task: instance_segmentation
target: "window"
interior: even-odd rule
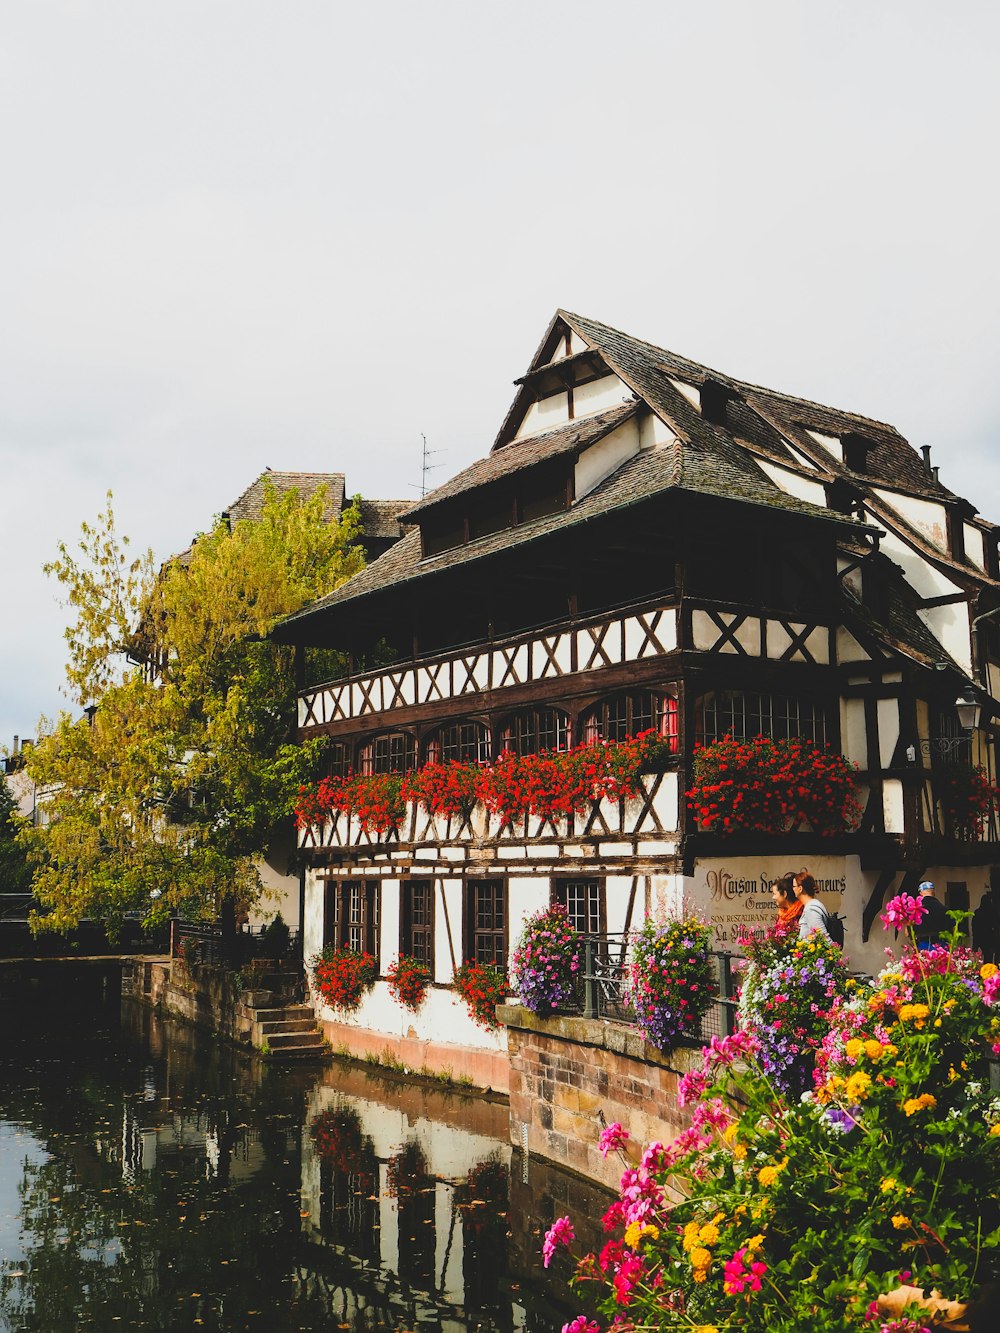
[[[428,762],[447,763],[453,761],[469,763],[483,763],[489,759],[491,750],[489,731],[482,723],[471,721],[462,721],[439,729],[427,742],[426,757]]]
[[[583,717],[580,734],[584,741],[623,741],[654,729],[667,743],[672,754],[678,751],[678,700],[672,695],[661,696],[649,691],[635,691],[617,695],[600,702]]]
[[[479,963],[493,965],[505,970],[507,963],[506,917],[506,881],[499,879],[469,880],[466,887],[465,937],[465,959]]]
[[[400,952],[413,958],[429,967],[433,974],[434,960],[434,883],[431,879],[404,880],[401,886],[400,935]]]
[[[345,948],[358,952],[367,952],[378,958],[379,944],[379,881],[327,880],[324,927],[324,947]]]
[[[588,935],[603,935],[606,930],[606,912],[605,881],[601,879],[568,879],[552,881],[552,901],[561,905],[567,910],[569,921],[578,932]]]
[[[827,734],[825,710],[814,701],[790,695],[724,690],[704,695],[696,703],[696,740],[706,744],[730,734],[741,741],[761,735],[775,739],[802,738],[820,746],[826,744]]]
[[[342,742],[333,742],[327,748],[324,758],[324,765],[327,775],[331,777],[346,777],[352,772],[351,753],[351,746]]]
[[[567,716],[557,709],[542,709],[523,710],[505,721],[500,729],[500,749],[511,751],[520,756],[536,754],[542,751],[562,751],[570,748],[570,728]]]
[[[416,767],[416,744],[413,736],[403,732],[392,732],[376,737],[361,748],[359,759],[359,772],[366,776],[388,773],[404,773]]]

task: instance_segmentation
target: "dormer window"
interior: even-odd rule
[[[702,386],[700,391],[701,413],[705,421],[724,427],[727,425],[727,404],[735,396],[728,387],[715,380],[707,379]]]
[[[868,471],[868,453],[876,447],[875,441],[856,433],[848,433],[841,436],[841,441],[845,466],[852,471],[864,474]]]

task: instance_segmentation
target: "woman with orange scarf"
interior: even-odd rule
[[[790,871],[771,884],[771,893],[778,910],[777,923],[783,932],[792,929],[797,929],[798,920],[803,910],[804,903],[796,897],[794,887],[796,875]]]

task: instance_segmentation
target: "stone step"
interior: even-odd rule
[[[303,1018],[308,1018],[314,1022],[314,1011],[310,1006],[302,1004],[295,1004],[279,1007],[258,1008],[253,1011],[255,1023],[263,1023],[273,1021],[284,1021]]]
[[[277,1020],[268,1020],[260,1022],[259,1025],[262,1035],[269,1037],[273,1034],[284,1033],[292,1033],[315,1032],[316,1028],[315,1020],[310,1016]]]
[[[325,1049],[325,1043],[321,1035],[317,1032],[311,1033],[298,1033],[276,1034],[267,1037],[268,1046],[273,1051],[296,1049],[300,1050],[308,1048],[313,1049]]]

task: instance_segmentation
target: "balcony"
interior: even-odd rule
[[[359,721],[447,701],[551,681],[580,673],[654,660],[675,651],[678,645],[677,604],[647,603],[592,617],[566,620],[529,634],[467,646],[445,654],[423,658],[305,690],[298,698],[298,725],[301,732],[344,722]]]

